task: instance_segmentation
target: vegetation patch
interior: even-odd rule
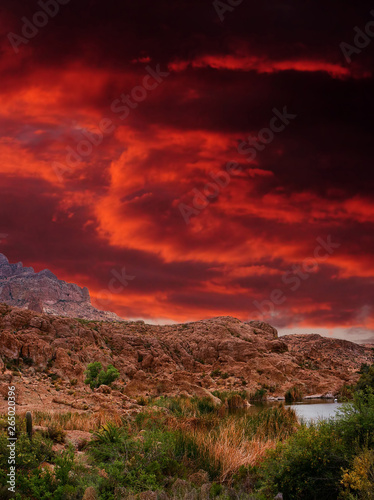
[[[25,415],[19,414],[16,419],[17,437],[17,487],[16,500],[81,500],[87,490],[99,500],[162,498],[171,500],[189,498],[199,500],[208,499],[272,500],[281,491],[284,500],[307,499],[369,500],[373,498],[374,483],[374,389],[370,367],[363,370],[358,385],[353,388],[353,398],[343,405],[336,418],[307,425],[298,421],[295,412],[281,404],[259,408],[248,405],[249,394],[245,391],[216,391],[213,397],[164,396],[153,398],[144,398],[136,416],[125,418],[109,411],[94,413],[67,413],[33,412],[33,424],[49,430],[34,430],[31,438],[27,435]],[[7,422],[4,415],[0,421],[0,497],[7,499]],[[91,430],[91,438],[75,448],[68,444],[69,430]]]
[[[86,375],[85,384],[89,384],[92,389],[100,387],[102,385],[107,385],[109,386],[116,380],[121,376],[119,372],[112,364],[108,365],[106,372],[102,366],[101,362],[95,362],[89,364],[85,373]]]

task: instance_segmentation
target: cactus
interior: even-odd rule
[[[26,429],[29,439],[32,440],[32,431],[33,433],[32,424],[32,415],[30,411],[29,410],[26,414]]]

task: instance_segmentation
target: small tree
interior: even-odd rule
[[[111,385],[115,380],[119,378],[120,374],[118,370],[112,365],[111,364],[107,366],[107,371],[101,370],[98,376],[98,386],[103,385],[101,384],[107,385]]]
[[[360,371],[361,375],[359,380],[356,386],[356,390],[362,390],[367,391],[371,388],[372,389],[374,389],[374,364],[370,365],[372,366],[366,365],[362,365]]]
[[[85,383],[90,385],[91,389],[97,388],[101,385],[109,385],[117,379],[119,378],[120,374],[118,370],[112,365],[108,365],[106,372],[102,367],[102,364],[99,362],[89,363],[85,372],[86,376]]]

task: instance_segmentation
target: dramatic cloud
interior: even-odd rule
[[[295,0],[258,3],[245,1],[220,19],[211,1],[131,2],[68,1],[28,38],[36,12],[42,10],[38,2],[4,1],[1,26],[0,69],[2,73],[0,123],[0,178],[2,183],[0,233],[9,235],[0,241],[0,250],[12,261],[21,260],[39,270],[47,266],[61,278],[89,287],[95,304],[124,316],[157,321],[183,321],[218,315],[232,315],[244,319],[260,317],[280,327],[284,333],[295,328],[320,331],[362,342],[373,342],[374,214],[372,152],[374,98],[372,93],[374,41],[366,34],[357,46],[355,26],[363,30],[372,17],[370,2],[302,3]],[[118,294],[109,288],[114,274],[135,276]],[[356,48],[349,63],[341,48],[342,41]],[[24,39],[16,44],[14,35]]]

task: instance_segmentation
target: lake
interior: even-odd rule
[[[256,412],[265,407],[269,407],[282,404],[286,407],[294,409],[300,421],[302,420],[307,423],[321,419],[327,419],[335,416],[337,409],[341,407],[343,403],[338,403],[333,400],[311,399],[291,404],[287,404],[283,401],[271,402],[252,403],[252,411]]]
[[[342,403],[338,403],[331,400],[325,400],[317,399],[315,400],[309,400],[297,403],[294,403],[290,405],[287,404],[284,406],[294,409],[299,419],[307,422],[316,421],[320,419],[327,419],[331,417],[334,417],[338,408],[341,408]]]

